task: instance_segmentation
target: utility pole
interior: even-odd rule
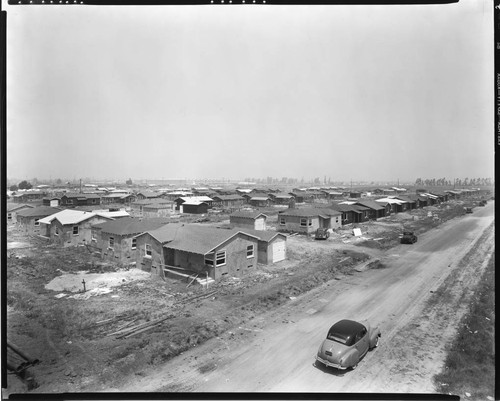
[[[82,193],[82,179],[80,179],[80,193]]]

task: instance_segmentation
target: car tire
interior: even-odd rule
[[[371,348],[377,348],[379,344],[379,336],[377,336],[373,347]]]
[[[352,367],[351,365],[351,370],[355,370],[357,368],[358,364],[358,362],[356,362]]]

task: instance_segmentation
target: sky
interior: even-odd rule
[[[463,0],[457,4],[397,6],[303,6],[244,5],[162,6],[10,5],[3,3],[7,18],[7,177],[48,179],[62,178],[131,179],[284,177],[311,178],[325,176],[334,180],[414,180],[418,178],[493,178],[494,111],[493,48],[493,3],[486,0]]]

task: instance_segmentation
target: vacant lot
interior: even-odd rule
[[[463,215],[463,205],[451,202],[445,206],[403,213],[379,221],[360,224],[363,235],[357,238],[352,235],[352,227],[340,229],[326,241],[316,241],[305,236],[293,236],[288,238],[288,259],[273,266],[261,266],[245,279],[228,278],[215,284],[207,290],[176,281],[155,279],[139,271],[118,270],[115,266],[103,263],[84,247],[68,249],[58,249],[35,238],[21,236],[10,230],[7,264],[7,339],[22,348],[27,354],[40,360],[40,364],[30,369],[38,385],[35,392],[61,392],[98,391],[112,387],[118,376],[134,373],[139,375],[183,352],[290,301],[296,297],[332,279],[342,280],[362,268],[379,268],[381,264],[364,262],[378,257],[382,251],[396,245],[403,230],[413,229],[417,234],[438,226],[442,221]],[[27,392],[26,384],[9,375],[9,392]],[[124,329],[140,326],[145,329],[127,333]],[[88,291],[83,293],[83,279]]]

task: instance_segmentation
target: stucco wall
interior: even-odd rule
[[[40,219],[43,217],[27,217],[17,216],[17,229],[21,232],[25,234],[32,235],[38,235],[43,234],[41,228],[42,224],[39,223],[39,225],[35,226],[35,219]]]
[[[132,249],[132,236],[119,236],[119,235],[101,232],[101,255],[103,259],[127,265],[131,263],[136,261],[136,255],[137,249]],[[109,246],[109,240],[110,236],[114,238],[114,244],[111,250]]]
[[[163,256],[163,251],[162,244],[158,242],[155,238],[146,233],[147,234],[142,235],[137,238],[136,265],[137,268],[141,268],[142,270],[150,272],[153,274],[160,274],[161,265],[165,264]],[[151,245],[151,249],[152,253],[151,257],[146,257],[145,246],[147,243]]]
[[[78,235],[73,234],[73,225],[62,225],[58,220],[54,219],[50,225],[49,232],[49,236],[52,242],[65,247],[82,245],[87,244],[91,245],[91,227],[92,225],[101,223],[110,220],[99,216],[95,216],[83,222],[76,224],[79,228]],[[56,227],[59,229],[59,235],[55,235]],[[47,235],[43,231],[43,227],[41,227],[41,235]]]

